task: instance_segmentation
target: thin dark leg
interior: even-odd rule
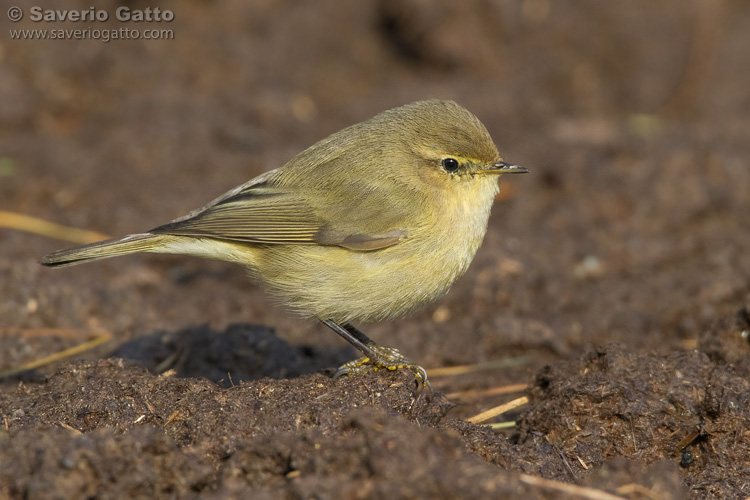
[[[422,367],[411,362],[396,349],[376,344],[362,332],[348,323],[340,324],[330,320],[320,320],[360,351],[365,357],[344,364],[335,372],[334,377],[345,375],[351,376],[368,371],[381,369],[394,370],[402,368],[408,369],[414,373],[419,384],[431,388],[426,372]]]
[[[369,347],[373,342],[365,334],[348,323],[341,325],[330,320],[323,320],[323,323],[333,330],[355,347],[367,357],[371,359],[376,358],[377,354]]]

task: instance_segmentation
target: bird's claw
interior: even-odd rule
[[[374,344],[370,344],[368,347],[377,355],[372,357],[364,357],[351,361],[340,366],[334,374],[334,377],[346,376],[351,377],[372,371],[385,370],[393,371],[401,369],[405,369],[414,373],[417,382],[420,388],[426,387],[431,391],[432,387],[427,377],[426,370],[419,365],[412,363],[395,348]]]

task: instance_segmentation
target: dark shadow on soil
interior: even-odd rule
[[[322,371],[332,372],[336,367],[354,358],[354,350],[347,347],[336,349],[323,349],[312,345],[292,346],[277,337],[272,329],[260,325],[242,324],[233,324],[223,331],[216,331],[205,325],[188,328],[172,332],[157,332],[139,337],[123,344],[114,352],[113,356],[140,363],[149,370],[158,372],[172,370],[176,376],[203,378],[227,387],[240,382],[264,378],[293,378]]]

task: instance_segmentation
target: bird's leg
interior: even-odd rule
[[[431,385],[427,378],[425,369],[411,362],[395,348],[378,345],[369,338],[362,332],[349,323],[339,324],[330,320],[322,320],[325,324],[363,353],[363,357],[345,364],[338,368],[334,376],[338,377],[343,375],[352,376],[369,371],[376,371],[380,369],[395,370],[404,368],[414,373],[417,380],[420,384],[431,389]]]

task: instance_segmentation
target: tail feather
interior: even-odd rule
[[[74,265],[100,259],[153,250],[161,236],[147,233],[130,235],[123,238],[112,239],[54,252],[46,256],[41,260],[41,264],[51,267],[62,267]]]

